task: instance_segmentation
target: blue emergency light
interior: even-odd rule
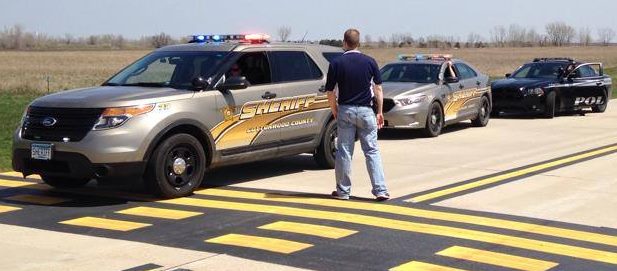
[[[192,35],[192,39],[188,43],[217,43],[228,42],[251,43],[268,43],[270,36],[266,34],[243,34],[221,35],[216,34],[214,35],[204,35],[200,34],[198,35]]]

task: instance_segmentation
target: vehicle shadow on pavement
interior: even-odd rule
[[[378,136],[379,140],[402,140],[424,138],[428,138],[423,135],[422,131],[418,129],[384,129],[380,130]],[[470,128],[473,128],[470,122],[460,122],[444,127],[441,134],[447,134]]]
[[[219,187],[257,180],[265,178],[280,176],[307,171],[322,170],[315,162],[312,155],[308,154],[297,155],[269,160],[225,167],[220,168],[207,172],[202,187],[206,188]]]
[[[491,118],[496,119],[508,119],[519,120],[540,119],[548,119],[539,114],[529,113],[503,113],[498,116],[491,116]],[[555,117],[579,117],[584,116],[587,114],[594,114],[590,111],[579,111],[577,112],[564,112],[555,114]]]

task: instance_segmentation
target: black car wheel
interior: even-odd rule
[[[549,118],[550,119],[554,117],[556,112],[556,94],[555,92],[551,92],[546,95],[546,100],[544,116],[545,118]]]
[[[472,120],[472,125],[475,127],[485,127],[488,123],[490,119],[491,109],[490,103],[487,97],[483,96],[481,99],[480,106],[478,113],[475,119]]]
[[[148,187],[152,192],[164,198],[173,198],[186,196],[192,194],[193,191],[200,186],[205,174],[206,158],[205,152],[200,142],[193,136],[186,134],[178,134],[165,139],[155,150],[149,162],[145,180]]]
[[[429,108],[425,127],[423,131],[424,135],[428,137],[436,137],[440,134],[442,129],[444,125],[444,120],[443,111],[440,104],[437,102],[433,102]]]
[[[607,109],[608,101],[607,95],[605,95],[604,102],[604,103],[600,105],[596,105],[592,107],[592,112],[597,113],[603,113]]]
[[[314,158],[317,164],[321,167],[327,169],[331,169],[335,167],[336,154],[337,140],[337,124],[335,120],[331,120],[327,125],[320,144],[314,153]]]
[[[83,178],[79,179],[54,176],[41,175],[41,180],[42,178],[43,182],[53,187],[60,188],[76,188],[84,186],[92,179],[87,178]]]

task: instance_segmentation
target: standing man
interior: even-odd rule
[[[337,130],[338,136],[335,167],[336,177],[336,191],[331,192],[333,197],[344,200],[349,199],[351,187],[351,165],[356,136],[360,140],[372,186],[372,193],[378,201],[388,200],[390,197],[386,188],[381,159],[377,144],[377,132],[384,124],[382,109],[383,94],[381,86],[382,82],[377,63],[374,59],[361,53],[357,49],[359,45],[360,33],[355,29],[349,29],[344,34],[343,46],[346,52],[340,57],[331,62],[328,70],[326,88],[330,107],[337,122]],[[377,110],[376,115],[371,108],[375,101]],[[338,84],[338,99],[333,91]]]

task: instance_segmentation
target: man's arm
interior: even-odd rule
[[[335,91],[328,91],[327,94],[329,105],[331,109],[333,115],[336,120],[337,117],[338,109],[337,105],[336,96],[334,92]]]
[[[378,129],[379,128],[380,129],[384,126],[383,107],[383,90],[381,84],[377,85],[376,83],[373,90],[374,90],[375,100],[377,107],[377,115],[376,113]]]
[[[330,64],[328,69],[325,88],[327,95],[330,108],[335,119],[337,118],[338,109],[337,104],[336,96],[334,90],[336,86],[336,73],[335,69],[332,64]]]

